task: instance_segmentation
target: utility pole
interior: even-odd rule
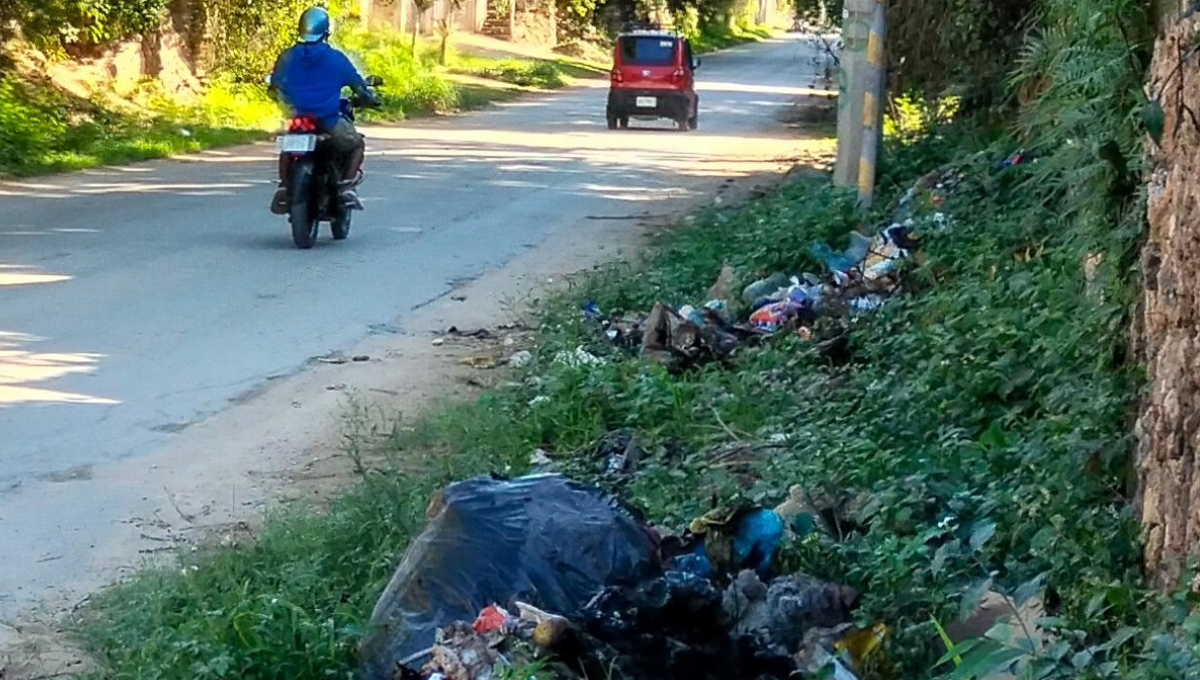
[[[875,3],[871,0],[846,0],[843,11],[842,48],[840,55],[838,106],[837,147],[838,151],[834,174],[834,185],[846,187],[856,186],[859,180],[859,166],[862,155],[863,129],[863,112],[865,85],[863,73],[867,56],[870,21],[869,11]]]
[[[874,196],[877,164],[882,140],[882,103],[886,95],[886,51],[885,46],[887,23],[887,0],[871,0],[871,20],[867,43],[866,57],[863,73],[864,89],[862,119],[861,154],[858,170],[858,194],[860,206],[865,209],[871,206]]]

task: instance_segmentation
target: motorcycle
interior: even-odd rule
[[[330,136],[319,132],[317,119],[305,116],[297,116],[289,120],[286,131],[277,138],[277,147],[281,155],[289,160],[287,174],[283,179],[288,190],[289,204],[277,211],[288,216],[295,246],[300,249],[310,249],[315,245],[321,222],[329,222],[334,241],[348,239],[354,211],[340,200],[339,186],[342,181],[342,160],[329,145]],[[366,108],[369,103],[357,95],[352,98],[341,98],[340,103],[341,115],[354,123],[356,109]],[[372,76],[366,79],[368,86],[374,88],[383,85],[383,78]]]

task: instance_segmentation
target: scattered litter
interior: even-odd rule
[[[765,279],[762,279],[751,284],[744,289],[742,296],[742,301],[748,305],[755,306],[757,302],[761,301],[777,291],[788,286],[791,278],[781,273],[777,273]]]
[[[728,301],[732,300],[733,290],[736,280],[736,270],[726,262],[723,266],[716,280],[708,292],[707,296],[709,300],[720,301]]]
[[[580,661],[583,677],[609,677],[625,680],[644,678],[684,678],[706,680],[753,678],[792,678],[797,666],[792,658],[810,625],[848,622],[858,594],[802,575],[773,581],[769,586],[747,571],[724,591],[699,574],[669,570],[661,576],[634,587],[609,587],[581,612],[584,631],[601,644]],[[607,665],[612,674],[595,675]]]
[[[349,361],[346,358],[338,356],[331,356],[327,357],[318,357],[317,361],[321,363],[335,365],[339,365],[347,363]]]
[[[545,467],[553,464],[553,461],[545,450],[539,448],[534,451],[530,459],[530,465],[534,467]]]
[[[445,339],[440,337],[434,338],[430,343],[434,346],[441,346],[445,344]]]
[[[746,569],[752,569],[764,575],[769,572],[774,555],[780,546],[786,533],[786,525],[784,519],[774,511],[748,506],[735,509],[717,508],[692,521],[689,527],[687,539],[704,542],[706,553],[717,571],[734,572]]]
[[[660,533],[614,496],[551,473],[513,479],[477,478],[449,486],[430,503],[425,531],[411,545],[374,612],[369,633],[360,648],[365,680],[494,680],[504,671],[540,659],[558,680],[606,679],[779,680],[812,674],[842,680],[876,677],[871,665],[885,660],[887,625],[858,629],[851,620],[860,598],[855,589],[802,574],[778,575],[780,549],[817,531],[836,541],[862,530],[867,494],[794,486],[778,506],[740,505],[712,509],[677,534]],[[905,263],[919,253],[923,235],[946,233],[952,225],[943,207],[962,173],[933,171],[913,185],[888,223],[849,234],[844,244],[815,243],[808,249],[820,272],[757,272],[755,281],[725,262],[704,299],[680,306],[657,302],[644,317],[609,315],[593,300],[579,306],[589,335],[609,350],[585,344],[555,355],[554,362],[579,368],[605,365],[611,352],[637,353],[675,373],[731,357],[742,348],[769,336],[800,337],[835,364],[851,360],[850,330],[855,316],[873,312],[904,292]],[[605,434],[587,459],[609,488],[621,488],[648,456],[632,429]],[[709,462],[750,490],[753,463],[790,442],[787,433],[764,434],[767,439],[708,452]],[[531,352],[517,351],[505,360],[477,356],[463,362],[477,368],[526,367],[536,360]],[[541,470],[555,463],[548,450],[532,450],[528,464]],[[449,329],[446,336],[494,338],[492,331]],[[1008,158],[1006,167],[1028,162],[1023,153]],[[542,394],[528,401],[531,408],[550,401]]]
[[[798,318],[804,308],[804,304],[789,300],[785,300],[765,305],[756,310],[750,317],[750,323],[757,329],[770,333],[777,332],[790,322]]]
[[[452,301],[462,302],[467,300],[469,298],[465,295],[452,295],[451,298]]]
[[[430,658],[422,670],[431,677],[441,677],[447,680],[492,680],[496,677],[496,669],[503,659],[494,646],[493,642],[464,622],[455,622],[436,632],[436,643],[430,650]]]
[[[863,313],[874,311],[883,305],[884,299],[879,295],[870,295],[863,297],[854,299],[850,301],[849,305],[852,310],[856,312]]]
[[[353,357],[352,361],[360,363],[369,362],[372,358],[368,355],[357,355]]]
[[[484,608],[495,604],[512,610],[514,598],[550,612],[576,613],[607,585],[634,585],[654,576],[658,569],[654,539],[635,511],[597,488],[579,484],[559,475],[536,475],[509,480],[480,477],[451,485],[435,497],[427,510],[428,523],[422,534],[413,541],[373,613],[369,633],[360,646],[364,680],[392,680],[398,662],[418,655],[405,666],[424,660],[422,653],[435,645],[437,630],[458,621],[475,621]]]
[[[512,618],[510,614],[502,608],[495,605],[492,605],[484,609],[480,614],[473,625],[473,629],[475,633],[480,634],[502,631]]]
[[[449,486],[429,506],[427,527],[409,549],[373,614],[369,634],[360,646],[364,679],[495,680],[504,670],[539,661],[559,680],[685,678],[699,680],[784,680],[833,662],[851,679],[860,658],[875,647],[850,622],[860,596],[854,589],[801,574],[771,578],[764,567],[782,534],[783,516],[774,511],[751,507],[728,514],[714,511],[692,525],[704,524],[700,540],[662,536],[616,497],[557,475],[537,475],[513,480],[477,478]],[[708,553],[720,530],[729,533],[727,548],[751,569],[741,569]],[[604,437],[596,452],[636,448],[631,432],[619,431]],[[550,458],[539,448],[531,458]]]
[[[447,335],[463,338],[488,339],[494,338],[495,334],[491,330],[484,328],[463,331],[456,326],[452,326],[445,331]]]
[[[525,368],[534,362],[534,355],[528,351],[523,350],[515,353],[509,357],[508,361],[509,365],[515,368]]]
[[[657,303],[644,321],[641,342],[641,352],[643,357],[661,364],[674,374],[685,369],[708,361],[729,358],[744,341],[755,335],[752,329],[739,328],[729,323],[724,314],[724,305],[719,301],[713,300],[700,310],[687,306],[678,312],[662,303]]]
[[[597,445],[595,453],[596,458],[603,461],[603,470],[605,474],[610,476],[634,472],[644,453],[638,445],[635,432],[631,429],[625,429],[608,433],[601,439]]]
[[[997,166],[1001,169],[1006,169],[1018,165],[1024,164],[1030,161],[1031,159],[1025,152],[1021,151],[1001,161]]]
[[[573,352],[562,351],[557,354],[554,361],[558,363],[573,367],[592,366],[598,366],[606,363],[604,360],[588,352],[583,346],[579,346]]]
[[[845,363],[850,357],[849,324],[853,316],[874,312],[902,291],[902,265],[920,248],[922,233],[946,233],[951,221],[941,209],[947,194],[964,178],[960,172],[932,172],[918,180],[901,201],[895,220],[873,235],[858,231],[851,232],[846,247],[838,251],[824,243],[813,244],[808,253],[823,265],[824,275],[805,272],[794,276],[778,271],[747,284],[734,300],[738,271],[725,262],[708,293],[708,302],[702,306],[684,305],[677,309],[658,302],[643,319],[632,320],[606,316],[594,301],[581,305],[588,324],[601,327],[604,336],[614,346],[629,351],[640,350],[641,356],[677,373],[714,360],[726,360],[747,344],[771,336],[788,334],[813,343],[822,354],[834,362]],[[930,213],[926,205],[933,204],[938,210]],[[927,196],[930,203],[918,203],[918,199]]]
[[[339,384],[334,384],[326,386],[326,391],[343,391],[347,387],[345,383],[337,383]]]
[[[602,318],[602,312],[595,301],[589,301],[580,306],[587,321],[596,321]]]
[[[496,358],[491,356],[478,356],[474,357],[468,357],[460,360],[461,364],[474,368],[483,370],[496,368],[499,364]]]
[[[804,574],[795,574],[774,579],[767,584],[752,570],[741,571],[725,594],[723,606],[735,623],[731,632],[737,636],[754,638],[760,648],[773,650],[782,655],[796,649],[810,630],[827,628],[849,622],[853,611],[858,605],[860,596],[853,588],[825,582]]]

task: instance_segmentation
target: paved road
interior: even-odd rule
[[[87,476],[92,467],[152,454],[187,424],[236,405],[272,377],[296,372],[312,357],[337,350],[403,319],[403,314],[566,230],[587,228],[587,217],[654,212],[656,202],[689,194],[738,169],[739,158],[791,153],[774,115],[810,82],[810,50],[791,38],[708,57],[699,73],[702,102],[699,132],[608,131],[603,127],[603,83],[536,98],[455,119],[368,130],[371,154],[362,193],[368,211],[358,215],[350,241],[333,243],[325,232],[318,247],[306,252],[293,249],[286,222],[265,210],[273,182],[270,149],[263,146],[0,186],[0,554],[42,554],[56,534],[113,520],[95,516],[96,511],[58,507],[6,514],[3,495],[36,494],[40,485]],[[0,618],[24,599],[13,594],[29,580],[28,563],[0,565]]]

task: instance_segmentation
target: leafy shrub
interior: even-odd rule
[[[66,126],[60,108],[43,98],[41,102],[30,87],[12,75],[2,75],[0,79],[0,171],[6,166],[37,154],[44,148],[54,147],[65,132]]]
[[[40,44],[51,46],[83,44],[94,46],[145,33],[158,28],[165,16],[169,0],[6,0],[0,10],[0,31],[4,31],[11,22],[18,22],[25,36]]]

